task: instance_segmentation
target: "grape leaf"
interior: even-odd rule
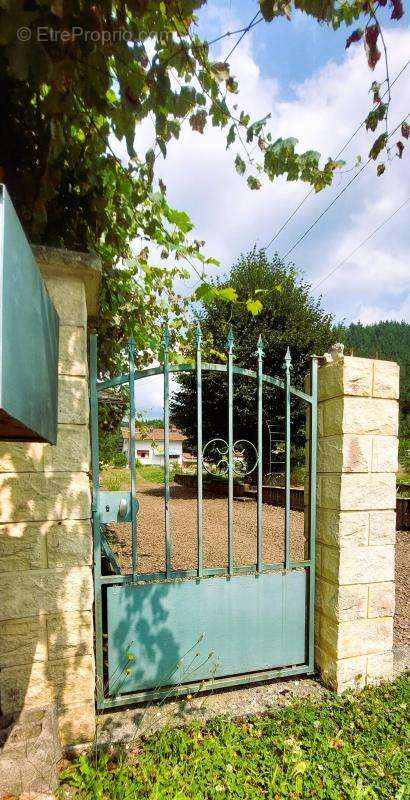
[[[390,5],[393,8],[391,16],[391,19],[395,19],[398,20],[403,16],[404,12],[404,10],[402,0],[391,0]]]
[[[253,176],[249,176],[247,179],[247,183],[250,189],[252,190],[256,190],[260,189],[261,185],[261,183],[257,178]]]
[[[366,26],[365,33],[365,50],[369,67],[373,70],[381,56],[380,50],[377,45],[377,41],[379,34],[379,28],[378,24]]]
[[[353,31],[346,41],[345,49],[349,48],[352,43],[360,41],[363,36],[364,31],[360,28],[358,28]]]
[[[401,135],[406,139],[410,138],[409,137],[410,131],[410,127],[409,123],[405,122],[403,122],[401,128]]]
[[[205,110],[201,110],[190,116],[190,122],[191,127],[195,131],[197,131],[202,134],[204,130],[207,118],[207,113]]]
[[[401,160],[404,148],[404,146],[403,144],[400,140],[396,142],[396,146],[398,150],[398,155]]]
[[[222,81],[226,81],[230,78],[229,64],[225,62],[213,62],[210,66],[213,74],[217,80]]]
[[[238,154],[235,159],[235,167],[237,172],[241,175],[245,174],[246,167],[245,163],[242,158]]]
[[[214,294],[221,299],[228,302],[232,302],[236,301],[238,296],[237,292],[234,288],[230,287],[223,287],[221,288],[214,289]]]
[[[256,316],[262,311],[263,307],[262,303],[257,299],[248,299],[246,302],[246,307],[249,312],[254,316]]]
[[[381,151],[385,146],[387,142],[388,137],[386,133],[383,133],[376,139],[369,153],[369,158],[375,160],[378,156]]]

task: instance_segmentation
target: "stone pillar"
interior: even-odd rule
[[[56,704],[60,735],[63,744],[91,740],[94,730],[94,692],[92,547],[90,481],[90,454],[87,351],[87,317],[96,315],[101,273],[99,260],[85,254],[40,247],[35,249],[35,254],[60,320],[58,420],[57,445],[0,443],[0,702],[3,715],[24,709]]]
[[[339,691],[349,687],[358,687],[392,677],[393,655],[393,619],[395,599],[394,569],[399,377],[399,368],[397,363],[352,357],[343,357],[319,367],[318,400],[317,590],[316,595],[316,661],[325,681]]]

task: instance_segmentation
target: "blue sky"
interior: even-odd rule
[[[300,149],[318,149],[325,158],[335,156],[370,110],[369,88],[372,80],[384,80],[385,72],[382,58],[373,73],[368,68],[362,43],[345,50],[346,28],[334,32],[298,12],[290,23],[282,19],[269,24],[262,23],[246,35],[230,60],[231,70],[239,81],[238,107],[247,109],[255,120],[270,112],[270,126],[273,136],[297,136]],[[289,258],[312,287],[313,295],[322,297],[322,306],[339,320],[370,322],[385,318],[410,319],[409,286],[410,202],[390,222],[351,258],[348,254],[410,196],[410,154],[407,147],[402,160],[392,157],[383,176],[378,179],[373,162],[358,177]],[[210,275],[226,273],[239,255],[257,245],[264,247],[309,189],[305,184],[263,180],[261,190],[252,193],[232,165],[238,146],[226,151],[224,133],[207,126],[203,135],[193,132],[186,121],[179,140],[170,145],[166,161],[157,158],[158,173],[167,183],[169,202],[191,214],[197,238],[205,240],[207,253],[220,259],[222,267],[210,269]],[[306,229],[349,182],[357,154],[365,160],[375,136],[362,128],[345,152],[346,171],[335,179],[333,186],[309,198],[273,244],[283,256]],[[209,39],[249,23],[258,6],[250,0],[210,0],[199,14],[199,34]],[[391,80],[398,74],[410,57],[410,28],[406,17],[399,23],[389,22],[390,8],[383,11]],[[388,130],[392,130],[410,110],[410,65],[393,87]],[[148,383],[140,398],[140,407],[156,411],[161,391]],[[226,39],[212,48],[215,60],[223,60],[238,37]],[[136,137],[137,146],[152,142],[152,130]],[[347,257],[346,263],[327,279],[327,274]],[[187,290],[197,282],[194,275]]]
[[[310,17],[300,11],[296,11],[291,21],[279,18],[272,23],[261,22],[252,29],[253,44],[258,64],[265,74],[274,77],[280,81],[283,98],[293,96],[292,83],[302,81],[331,59],[339,63],[343,60],[346,40],[348,34],[345,24],[335,31],[326,25],[320,25]],[[258,10],[259,4],[254,0],[211,0],[199,13],[199,34],[209,41],[221,34],[220,16],[233,14],[240,22],[239,28],[248,24]],[[378,15],[385,28],[405,28],[408,23],[405,15],[399,22],[390,20],[391,9],[387,7],[379,10]],[[220,53],[218,45],[214,45],[214,50],[218,50],[218,55],[227,55],[238,37],[233,35],[226,39]],[[354,23],[350,30],[360,27],[366,21],[364,17]]]

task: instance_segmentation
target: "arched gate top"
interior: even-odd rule
[[[102,391],[110,388],[114,388],[129,383],[129,372],[104,381],[97,382],[97,390]],[[135,381],[145,378],[163,374],[164,370],[164,366],[162,365],[157,367],[153,367],[135,371],[134,376]],[[188,362],[181,364],[169,364],[167,369],[169,373],[191,372],[196,372],[196,365]],[[228,365],[225,364],[202,362],[202,371],[228,373]],[[257,372],[252,370],[232,365],[232,374],[255,379],[259,378]],[[278,377],[262,374],[262,381],[267,384],[285,390],[285,382]],[[290,386],[290,393],[308,403],[312,403],[312,396],[294,387]]]

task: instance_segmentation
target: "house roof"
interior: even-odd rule
[[[136,439],[139,441],[143,441],[147,442],[152,441],[163,441],[164,437],[164,428],[153,428],[147,429],[148,431],[143,440],[137,432]],[[169,434],[169,441],[185,441],[185,437],[181,431],[174,427],[170,427]],[[124,426],[121,430],[122,435],[125,440],[129,440],[129,428]]]

